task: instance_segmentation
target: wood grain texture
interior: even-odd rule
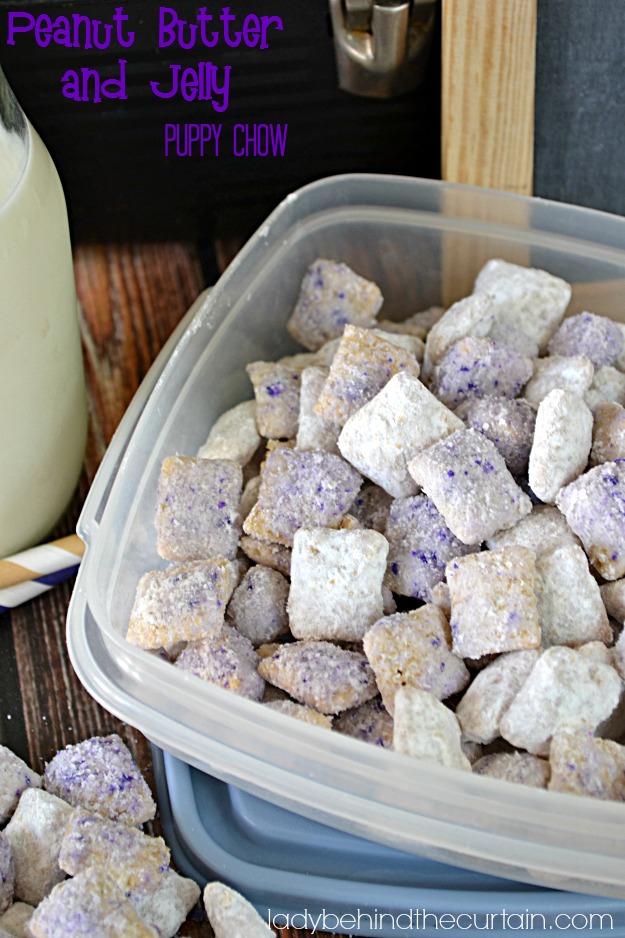
[[[447,181],[460,182],[531,195],[533,167],[536,0],[442,0],[442,178]]]

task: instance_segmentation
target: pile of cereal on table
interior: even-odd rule
[[[589,311],[565,318],[571,286],[547,272],[491,259],[478,275],[473,293],[447,309],[431,308],[400,323],[377,319],[383,300],[379,288],[339,262],[320,259],[309,267],[287,329],[308,350],[274,362],[256,361],[246,366],[255,396],[220,416],[197,456],[173,455],[162,463],[156,513],[158,554],[172,565],[145,574],[138,585],[126,639],[171,661],[175,667],[282,713],[413,757],[532,786],[614,800],[625,799],[625,702],[625,509],[625,326]]]
[[[140,827],[155,816],[156,804],[129,750],[116,734],[105,737],[94,737],[57,753],[41,777],[5,746],[0,749],[0,938],[173,938],[200,897],[199,885],[170,869],[168,848],[160,837],[149,837]],[[229,938],[237,934],[252,938],[273,938],[274,933],[244,898],[217,881],[206,886],[202,899],[216,938]]]

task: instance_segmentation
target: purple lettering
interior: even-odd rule
[[[8,33],[7,44],[11,45],[15,45],[14,33],[27,32],[33,29],[35,19],[33,15],[29,13],[8,12]],[[18,20],[25,20],[28,25],[18,25]]]

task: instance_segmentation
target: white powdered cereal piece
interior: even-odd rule
[[[65,875],[59,866],[58,860],[65,827],[75,809],[59,798],[40,789],[30,788],[23,792],[15,812],[4,832],[10,844],[15,866],[15,897],[36,906]]]
[[[360,640],[368,628],[383,615],[382,583],[386,567],[388,544],[384,536],[375,531],[314,528],[297,530],[294,538],[291,566],[291,585],[287,607],[291,631],[295,638]]]
[[[469,740],[484,744],[489,743],[499,736],[499,725],[503,715],[527,678],[540,654],[539,649],[528,649],[502,654],[477,674],[459,702],[455,712],[463,733]]]
[[[344,711],[333,721],[333,730],[382,748],[392,749],[393,725],[393,720],[381,701],[380,697],[376,697],[358,707]]]
[[[207,915],[216,938],[275,938],[275,932],[270,928],[247,900],[237,892],[220,882],[213,882],[208,884],[204,890],[203,899]]]
[[[547,505],[535,505],[529,514],[512,527],[504,531],[497,532],[485,541],[490,550],[502,547],[519,546],[526,547],[534,551],[538,555],[552,551],[557,547],[569,544],[580,544],[579,540],[568,525],[564,516],[555,506]]]
[[[155,929],[160,938],[173,938],[199,899],[201,894],[200,888],[192,879],[183,877],[170,869],[165,873],[161,885],[151,894],[142,898],[134,903],[136,910],[143,922]]]
[[[549,762],[543,759],[528,753],[515,752],[513,753],[501,753],[491,754],[483,757],[473,764],[473,773],[538,788],[546,788],[551,774]]]
[[[535,554],[526,548],[511,547],[469,555],[450,562],[447,566],[447,581],[449,586],[452,612],[451,618],[452,648],[458,657],[476,659],[488,654],[540,647],[540,630],[534,586],[535,580]]]
[[[499,322],[508,323],[520,328],[538,343],[540,351],[544,352],[551,338],[560,324],[571,296],[571,287],[565,281],[542,270],[523,267],[498,259],[491,259],[480,271],[475,283],[474,292],[484,291],[491,295],[496,316]]]
[[[258,565],[248,570],[233,595],[228,607],[228,615],[239,632],[248,637],[254,646],[274,641],[280,634],[288,631],[288,618],[286,610],[286,604],[289,592],[289,583],[281,573],[268,567]]]
[[[430,603],[408,613],[398,613],[381,619],[372,626],[366,634],[363,641],[364,650],[376,676],[376,681],[386,708],[393,716],[396,691],[403,686],[420,687],[442,700],[463,689],[469,681],[469,674],[462,660],[451,652],[449,638],[449,625],[440,609]]]
[[[306,368],[317,363],[317,352],[301,352],[290,355],[284,356],[278,359],[278,363],[301,373]]]
[[[260,444],[261,440],[256,424],[256,401],[245,401],[228,410],[218,418],[211,429],[207,439],[198,452],[198,458],[215,459],[228,459],[236,462],[243,466],[247,464]]]
[[[345,458],[365,475],[395,497],[414,495],[419,490],[407,469],[408,462],[418,452],[463,426],[462,421],[432,395],[418,378],[402,373],[394,376],[382,390],[347,421],[338,440],[339,449]]]
[[[491,297],[486,293],[476,293],[454,303],[432,327],[427,335],[424,362],[424,372],[429,378],[432,374],[434,366],[440,361],[447,350],[459,340],[468,336],[486,337],[495,321],[495,312]]]
[[[554,646],[543,652],[519,692],[503,717],[500,725],[501,735],[513,745],[538,755],[547,755],[552,735],[564,728],[593,730],[612,713],[619,701],[622,689],[622,681],[613,667],[571,648]]]
[[[619,370],[611,366],[603,366],[595,370],[592,385],[584,395],[587,406],[594,412],[595,408],[602,402],[612,402],[625,405],[625,375]]]
[[[451,618],[451,602],[448,584],[445,582],[441,582],[431,589],[431,602],[441,610],[448,620]]]
[[[256,425],[259,433],[269,439],[292,439],[297,435],[300,395],[300,372],[275,362],[256,361],[247,365],[246,370],[253,384],[256,402]]]
[[[560,546],[550,553],[541,555],[536,562],[537,577],[536,592],[539,619],[541,627],[541,644],[545,648],[555,645],[579,646],[591,641],[610,642],[612,637],[612,631],[597,582],[590,572],[585,552],[577,545]]]
[[[271,700],[262,704],[269,709],[285,714],[301,721],[327,729],[332,729],[332,718],[315,710],[312,708],[287,699],[281,700]]]
[[[422,338],[418,335],[407,333],[404,334],[395,328],[389,331],[384,328],[373,328],[371,331],[373,335],[405,350],[411,353],[419,363],[423,361],[425,344]],[[395,326],[401,326],[401,324],[392,324]]]
[[[625,801],[625,747],[613,741],[594,737],[588,731],[561,731],[553,736],[549,756],[551,768],[551,780],[548,787],[552,790],[593,797],[605,800]]]
[[[590,411],[578,393],[556,388],[546,396],[538,408],[533,442],[529,460],[528,480],[533,492],[544,502],[553,503],[560,489],[578,477],[586,467],[591,447],[593,419]]]
[[[496,320],[489,331],[487,337],[500,344],[510,346],[520,354],[531,359],[537,358],[539,354],[539,347],[537,341],[520,328],[508,322],[501,322]]]
[[[430,692],[414,687],[406,686],[398,689],[395,699],[393,749],[410,757],[438,763],[442,765],[471,771],[471,764],[461,749],[461,730],[455,715]]]
[[[593,441],[589,462],[591,467],[597,466],[604,462],[625,458],[625,409],[622,405],[612,402],[600,402],[594,410]]]
[[[533,362],[533,376],[524,388],[522,396],[533,406],[537,408],[543,399],[553,390],[558,388],[573,391],[583,396],[593,383],[594,367],[591,361],[585,356],[560,356],[554,355],[542,359],[536,358]]]
[[[22,792],[29,787],[40,788],[42,781],[41,776],[31,770],[29,766],[9,749],[4,746],[0,745],[0,826],[4,825],[14,811]]]
[[[472,429],[461,429],[424,450],[409,461],[408,468],[414,480],[421,486],[443,516],[448,527],[465,544],[479,544],[499,530],[511,527],[531,511],[532,504],[529,498],[518,486],[493,443],[479,432]]]
[[[329,340],[341,335],[346,324],[350,323],[365,328],[372,327],[383,300],[379,287],[356,273],[345,264],[325,259],[317,259],[308,269],[302,281],[300,292],[295,308],[287,324],[287,328],[291,335],[309,350],[316,350]]]
[[[4,914],[0,916],[0,929],[11,938],[32,938],[32,932],[29,931],[28,926],[34,911],[34,907],[26,902],[15,901],[7,910]]]
[[[327,368],[316,366],[310,366],[302,371],[301,380],[300,405],[298,428],[296,440],[296,449],[303,450],[320,450],[337,454],[338,450],[337,442],[341,429],[340,425],[315,413],[315,408],[329,372]]]
[[[622,625],[625,625],[625,578],[600,585],[601,598],[609,615]]]

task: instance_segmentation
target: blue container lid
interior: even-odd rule
[[[582,932],[586,938],[625,934],[625,901],[560,891],[507,880],[439,863],[350,835],[289,812],[216,779],[153,747],[155,775],[163,831],[178,870],[204,886],[209,880],[220,879],[247,896],[265,920],[272,920],[276,925],[380,938],[403,936],[488,934],[492,938],[510,938],[511,933]]]

